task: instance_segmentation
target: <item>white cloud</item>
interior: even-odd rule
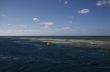
[[[22,35],[20,36],[25,35],[45,35],[43,36],[48,35],[58,35],[69,34],[72,30],[72,28],[68,27],[61,27],[57,28],[59,27],[54,27],[48,30],[49,29],[42,28],[38,27],[40,28],[32,29],[11,29],[13,28],[9,29],[0,29],[0,36],[14,36],[12,35],[17,36],[18,36]]]
[[[62,27],[57,30],[64,31],[72,30],[71,27]]]
[[[110,0],[108,2],[110,7]]]
[[[39,24],[43,25],[42,29],[43,28],[49,30],[53,29],[50,27],[55,24],[53,23],[55,22],[40,22]]]
[[[64,5],[67,5],[68,3],[68,1],[64,1]]]
[[[59,35],[66,34],[64,35],[68,34],[73,30],[72,27],[67,27],[69,26],[65,27],[67,26],[58,27],[54,25],[54,22],[42,22],[41,21],[40,26],[36,27],[31,27],[27,25],[23,24],[4,24],[1,26],[0,27],[0,34],[1,36],[4,35],[8,36],[7,35],[12,36],[15,35],[13,36],[18,36],[22,35],[20,36],[25,35]]]
[[[90,10],[88,9],[82,9],[77,12],[80,14],[86,14],[90,12]]]
[[[7,24],[9,26],[13,24]]]
[[[21,24],[14,24],[8,23],[10,24],[2,24],[0,25],[0,29],[1,29],[5,30],[3,29],[7,30],[10,29],[8,30],[12,29],[14,30],[25,29],[30,28],[30,26],[29,25]]]
[[[97,1],[96,5],[98,6],[109,5],[110,5],[110,0],[99,0],[101,1]]]
[[[34,20],[32,21],[36,22],[40,21],[39,18],[36,17],[32,19]]]
[[[4,27],[7,26],[26,26],[26,24],[19,24],[10,23],[6,24],[0,24],[3,25]]]
[[[41,28],[48,30],[52,30],[51,26],[49,25],[45,25]]]
[[[55,23],[53,22],[41,22],[38,24],[47,25],[53,25]]]
[[[20,36],[25,35],[31,35],[31,33],[36,32],[34,30],[24,29],[17,29],[19,30],[13,29],[5,29],[1,30],[0,28],[0,36],[18,36],[22,35]]]
[[[52,33],[65,32],[63,33],[71,31],[73,29],[70,27],[56,27],[54,26],[54,22],[42,22],[39,24],[43,25],[40,30],[46,32],[50,32],[50,34]],[[71,23],[71,21],[68,22]]]
[[[100,0],[102,1],[97,1],[96,5],[99,6],[106,5],[107,4],[107,0]]]

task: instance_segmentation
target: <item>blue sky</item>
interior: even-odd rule
[[[35,36],[39,36],[44,35],[42,36],[62,35],[66,35],[66,36],[70,35],[74,36],[81,35],[79,36],[86,35],[107,35],[107,36],[110,35],[110,0],[0,0],[0,36],[22,36],[24,35],[29,36],[33,35]]]

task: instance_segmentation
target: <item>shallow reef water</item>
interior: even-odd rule
[[[53,44],[50,46],[46,46],[48,45],[44,42],[35,42],[27,40],[18,39],[8,38],[0,38],[0,72],[110,72],[110,51],[109,49],[97,48],[79,48],[63,45],[57,44]]]

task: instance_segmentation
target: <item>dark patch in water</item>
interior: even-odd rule
[[[60,45],[56,44],[52,44],[50,47],[45,44],[47,43],[37,42],[33,42],[24,40],[16,39],[4,38],[0,38],[0,72],[110,72],[110,51],[106,49],[97,48],[93,49],[81,48],[76,48],[65,46]]]

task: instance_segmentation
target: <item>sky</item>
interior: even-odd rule
[[[110,36],[110,0],[0,0],[0,36]]]

